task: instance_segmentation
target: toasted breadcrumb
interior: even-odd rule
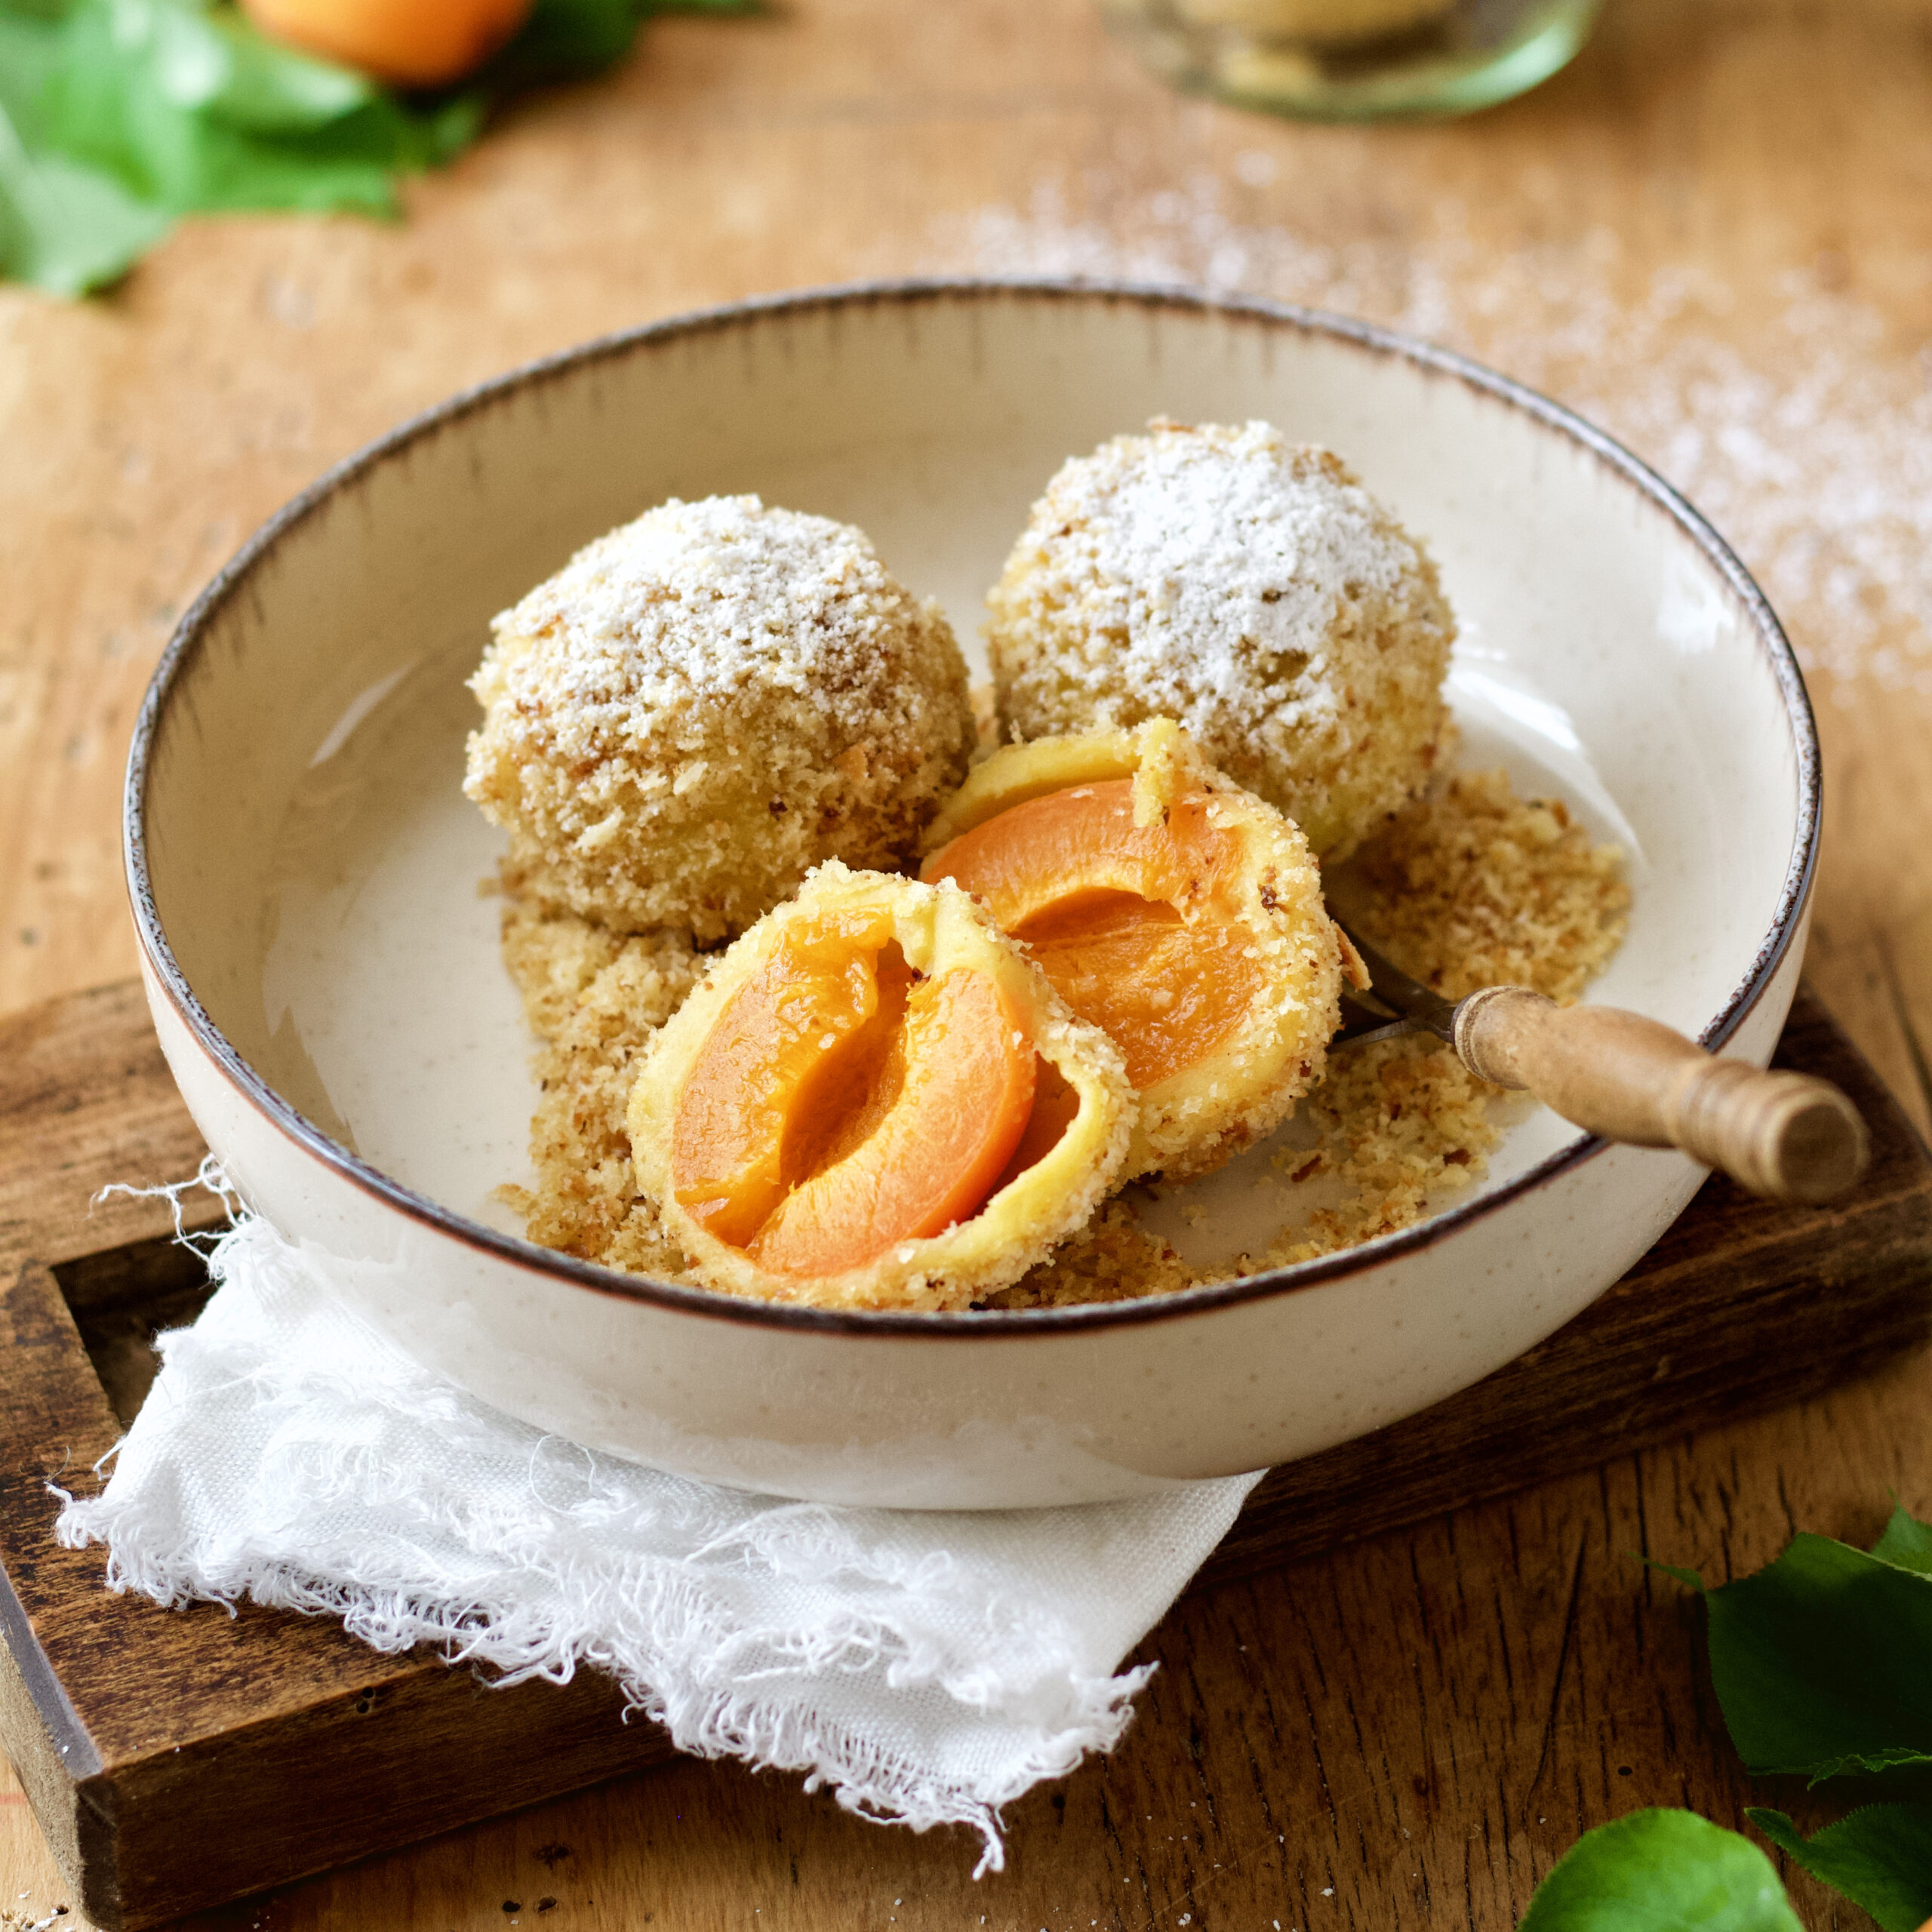
[[[1624,936],[1630,899],[1616,847],[1594,845],[1560,801],[1520,800],[1503,771],[1454,774],[1432,796],[1398,814],[1355,861],[1345,897],[1348,916],[1410,972],[1454,999],[1484,984],[1514,982],[1570,1004],[1613,955]],[[1331,1051],[1324,1081],[1301,1104],[1318,1137],[1315,1147],[1278,1153],[1275,1164],[1291,1183],[1331,1175],[1346,1190],[1343,1204],[1300,1216],[1267,1251],[1206,1275],[1190,1270],[1171,1247],[1135,1223],[1121,1201],[993,1303],[1007,1307],[1050,1306],[1167,1293],[1216,1279],[1293,1265],[1411,1226],[1485,1174],[1487,1156],[1501,1140],[1489,1109],[1501,1091],[1475,1078],[1445,1044],[1420,1034]]]
[[[796,888],[811,866],[829,857],[888,868],[911,856],[925,822],[964,774],[975,734],[964,661],[937,604],[915,599],[890,574],[861,531],[743,497],[668,502],[597,540],[493,623],[493,638],[472,683],[485,718],[469,741],[466,792],[491,821],[506,828],[529,897],[620,931],[687,929],[707,940],[731,936]]]
[[[1260,1257],[1244,1262],[1238,1272],[1257,1272],[1316,1257],[1412,1225],[1441,1204],[1441,1195],[1466,1187],[1486,1172],[1486,1156],[1500,1142],[1500,1133],[1488,1118],[1487,1100],[1500,1091],[1470,1074],[1446,1044],[1416,1034],[1337,1052],[1331,1059],[1330,1077],[1306,1106],[1319,1137],[1313,1156],[1300,1149],[1275,1161],[1293,1180],[1309,1180],[1323,1173],[1335,1174],[1353,1194],[1340,1208],[1317,1209]]]
[[[980,1306],[989,1309],[1009,1310],[1118,1301],[1172,1292],[1197,1284],[1197,1277],[1171,1246],[1139,1224],[1126,1198],[1117,1198],[1103,1205],[1088,1226],[1013,1285],[990,1295]]]
[[[1143,435],[1120,436],[1065,464],[1047,485],[989,599],[988,648],[1004,722],[1017,740],[1173,718],[1219,769],[1294,819],[1318,854],[1341,856],[1422,789],[1437,762],[1447,715],[1440,691],[1456,626],[1429,556],[1330,451],[1292,444],[1267,423],[1189,426],[1156,418]]]
[[[669,931],[621,936],[571,914],[546,912],[519,891],[512,875],[502,928],[503,958],[539,1043],[534,1069],[541,1093],[531,1123],[531,1158],[537,1182],[534,1189],[505,1187],[499,1195],[523,1216],[529,1241],[589,1261],[662,1278],[685,1278],[686,1259],[661,1229],[656,1208],[638,1191],[625,1115],[638,1060],[657,1029],[678,1009],[706,964],[688,935]]]
[[[1565,1004],[1574,1001],[1621,944],[1630,900],[1618,847],[1593,845],[1561,799],[1518,799],[1504,770],[1456,774],[1434,795],[1409,808],[1359,857],[1349,879],[1334,893],[1338,911],[1408,972],[1452,1000],[1488,984],[1525,984]]]
[[[1454,998],[1486,983],[1524,983],[1567,1004],[1607,963],[1623,939],[1630,898],[1615,848],[1595,846],[1559,801],[1518,799],[1503,771],[1458,774],[1391,820],[1348,870],[1347,914],[1410,971]],[[1500,1136],[1488,1114],[1499,1091],[1476,1080],[1440,1042],[1414,1035],[1332,1052],[1326,1079],[1301,1104],[1318,1134],[1315,1146],[1277,1155],[1275,1165],[1290,1185],[1331,1176],[1345,1191],[1342,1204],[1299,1217],[1267,1251],[1204,1275],[1136,1220],[1131,1192],[1109,1202],[1050,1259],[976,1306],[1006,1310],[1113,1301],[1173,1292],[1226,1275],[1292,1265],[1412,1225],[1481,1177]],[[543,915],[517,897],[512,877],[504,924],[504,955],[542,1044],[537,1065],[545,1088],[532,1128],[537,1188],[516,1196],[533,1241],[658,1278],[687,1279],[683,1261],[636,1189],[624,1118],[634,1066],[645,1044],[702,972],[704,961],[687,937],[663,933],[621,938],[573,918]]]
[[[1631,899],[1617,846],[1595,845],[1560,799],[1518,799],[1504,770],[1453,774],[1437,794],[1407,808],[1361,855],[1340,898],[1346,915],[1411,974],[1454,1000],[1487,984],[1526,985],[1565,1004],[1573,1003],[1622,943]],[[1440,1196],[1481,1179],[1500,1134],[1488,1118],[1488,1102],[1501,1093],[1466,1069],[1448,1045],[1416,1035],[1333,1054],[1329,1079],[1309,1102],[1324,1166],[1355,1192],[1341,1209],[1318,1211],[1253,1263],[1257,1268],[1284,1266],[1409,1226],[1441,1204]]]

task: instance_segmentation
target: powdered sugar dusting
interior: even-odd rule
[[[1615,234],[1601,229],[1575,240],[1500,253],[1472,234],[1462,205],[1447,197],[1404,236],[1334,246],[1229,217],[1224,202],[1241,190],[1204,171],[1187,184],[1110,207],[1106,225],[1075,214],[1062,191],[1048,185],[1023,209],[996,205],[937,226],[928,268],[1189,281],[1307,303],[1381,321],[1462,350],[1558,397],[1626,441],[1695,502],[1736,546],[1780,611],[1807,669],[1890,689],[1932,693],[1932,349],[1901,355],[1876,310],[1832,284],[1831,264],[1792,265],[1763,286],[1743,288],[1687,266],[1635,274]]]
[[[792,891],[813,866],[835,856],[861,866],[892,866],[909,857],[919,825],[964,774],[974,731],[964,660],[937,604],[918,601],[889,574],[863,531],[825,518],[774,508],[749,496],[666,503],[592,543],[500,617],[472,685],[485,715],[469,743],[466,793],[509,834],[512,883],[552,913],[567,912],[620,932],[677,927],[706,940],[731,937]]]
[[[801,512],[766,509],[756,495],[668,502],[591,544],[492,626],[500,636],[555,634],[563,648],[547,654],[548,674],[572,703],[557,713],[560,734],[576,717],[585,728],[623,730],[631,719],[697,696],[725,697],[754,680],[832,705],[844,686],[825,678],[826,659],[857,670],[875,655],[883,629],[903,623],[905,598],[857,529]]]
[[[1254,655],[1321,661],[1340,601],[1366,586],[1392,590],[1414,553],[1386,522],[1379,524],[1365,491],[1291,449],[1268,424],[1251,421],[1230,435],[1215,438],[1167,432],[1111,445],[1091,460],[1063,469],[1049,494],[1053,509],[1089,538],[1097,597],[1126,638],[1134,678],[1171,687],[1180,710],[1195,693],[1210,691],[1225,703],[1244,703],[1253,679],[1247,660]],[[1338,695],[1325,680],[1298,681],[1296,707],[1334,708]]]
[[[1454,627],[1432,563],[1331,451],[1294,445],[1267,423],[1188,426],[1157,420],[1144,435],[1124,435],[1063,466],[1035,508],[989,601],[988,649],[1003,721],[1020,739],[1171,718],[1182,724],[1222,771],[1294,817],[1318,853],[1340,854],[1426,780],[1444,719],[1441,686]]]

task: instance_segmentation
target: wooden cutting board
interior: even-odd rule
[[[174,1613],[102,1589],[102,1554],[56,1547],[49,1481],[83,1482],[146,1392],[152,1331],[191,1316],[206,1285],[160,1204],[96,1192],[186,1177],[203,1149],[169,1080],[133,982],[51,1003],[0,1023],[0,1733],[80,1909],[107,1932],[126,1932],[666,1759],[671,1747],[648,1722],[620,1723],[618,1696],[595,1675],[497,1692],[428,1655],[380,1658],[327,1621],[205,1605]],[[1764,1204],[1715,1179],[1639,1266],[1574,1323],[1486,1381],[1416,1418],[1271,1475],[1193,1586],[1196,1590],[1613,1457],[1713,1421],[1810,1395],[1886,1362],[1932,1333],[1932,1166],[1908,1121],[1815,1000],[1800,994],[1778,1063],[1835,1079],[1858,1100],[1873,1131],[1872,1170],[1854,1199],[1823,1211]],[[206,1198],[188,1204],[191,1226],[217,1218]]]

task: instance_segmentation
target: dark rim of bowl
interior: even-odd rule
[[[747,1300],[611,1270],[488,1229],[406,1189],[326,1136],[269,1087],[223,1035],[191,989],[164,934],[148,869],[143,821],[149,763],[163,708],[213,617],[280,539],[343,485],[426,435],[440,430],[509,393],[665,340],[818,309],[993,300],[1126,304],[1250,321],[1329,338],[1448,377],[1521,411],[1577,445],[1675,521],[1724,580],[1749,619],[1783,697],[1798,764],[1797,834],[1773,924],[1746,974],[1699,1038],[1714,1050],[1731,1035],[1770,983],[1798,928],[1815,876],[1822,798],[1816,723],[1795,655],[1764,595],[1722,538],[1678,491],[1611,437],[1541,394],[1454,352],[1360,320],[1262,299],[1158,285],[1075,278],[934,278],[845,285],[748,299],[602,337],[470,388],[409,420],[333,467],[260,527],[204,589],[177,627],[152,678],[131,739],[125,800],[125,862],[137,935],[169,1002],[232,1084],[276,1128],[355,1186],[413,1219],[496,1258],[577,1286],[711,1319],[848,1335],[955,1337],[961,1341],[1192,1318],[1231,1304],[1297,1291],[1371,1269],[1442,1241],[1604,1152],[1607,1143],[1591,1136],[1559,1150],[1500,1187],[1401,1230],[1328,1257],[1143,1300],[1029,1309],[964,1312],[845,1311]]]

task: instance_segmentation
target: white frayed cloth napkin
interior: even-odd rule
[[[981,1834],[980,1872],[1001,1867],[1000,1807],[1119,1739],[1152,1666],[1118,1669],[1231,1525],[1254,1476],[1201,1483],[1151,1500],[1028,1512],[945,1514],[829,1507],[721,1489],[603,1456],[510,1419],[417,1367],[336,1299],[320,1263],[245,1216],[214,1246],[209,1265],[219,1288],[195,1324],[160,1337],[163,1366],[97,1497],[66,1498],[56,1532],[65,1544],[105,1543],[109,1584],[169,1604],[242,1600],[340,1617],[351,1632],[386,1653],[428,1642],[510,1683],[537,1675],[564,1682],[582,1665],[606,1670],[684,1751],[804,1772],[860,1814],[915,1828],[964,1823]]]

